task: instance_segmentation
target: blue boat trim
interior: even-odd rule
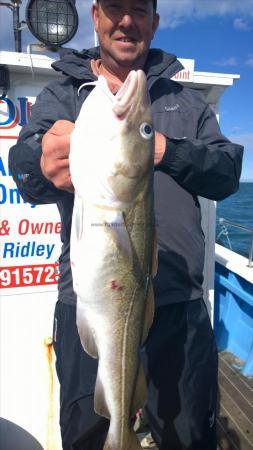
[[[215,288],[214,311],[214,330],[219,351],[226,351],[230,352],[243,361],[243,365],[241,369],[241,373],[246,376],[253,376],[253,284],[220,263],[216,262],[215,269]]]
[[[215,283],[217,283],[223,286],[227,289],[232,293],[236,295],[242,300],[247,303],[253,306],[253,296],[246,292],[242,289],[234,285],[232,281],[228,280],[228,279],[221,275],[216,273],[215,276]]]

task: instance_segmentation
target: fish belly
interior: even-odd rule
[[[132,429],[131,418],[144,403],[146,398],[146,386],[145,379],[139,358],[139,351],[143,337],[143,332],[148,298],[147,291],[147,279],[141,256],[146,257],[137,253],[143,251],[135,240],[139,240],[132,227],[130,235],[134,250],[135,256],[133,260],[129,260],[126,254],[122,254],[114,235],[108,227],[100,211],[90,217],[86,213],[81,237],[73,246],[76,250],[74,265],[78,267],[80,271],[75,274],[74,282],[78,298],[77,303],[77,325],[83,348],[92,356],[99,359],[94,401],[94,406],[97,413],[110,419],[110,426],[104,450],[136,450],[141,449],[138,439]]]

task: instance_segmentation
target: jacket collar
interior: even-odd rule
[[[97,79],[91,70],[90,63],[90,59],[97,59],[100,57],[99,46],[79,52],[72,49],[61,49],[60,54],[61,59],[53,63],[52,66],[56,71],[60,71],[64,74],[72,77],[78,80],[93,80]],[[147,61],[144,70],[147,76],[149,88],[150,88],[154,81],[159,77],[171,78],[178,72],[184,68],[175,55],[164,52],[158,49],[150,49]]]

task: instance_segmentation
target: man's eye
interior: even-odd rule
[[[108,6],[108,8],[113,9],[113,10],[120,9],[120,5],[116,3],[109,3]]]
[[[138,8],[135,8],[135,12],[136,11],[140,13],[144,13],[142,14],[146,13],[146,10],[140,7],[136,7]]]
[[[143,8],[143,5],[136,5],[134,9],[136,13],[137,12],[139,14],[147,14],[147,10],[144,6]]]

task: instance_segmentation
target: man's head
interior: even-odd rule
[[[150,44],[159,23],[159,16],[156,12],[156,0],[98,0],[97,4],[93,5],[92,13],[95,29],[98,35],[102,62],[106,68],[123,80],[131,70],[141,69],[145,64]]]
[[[153,6],[155,13],[157,9],[157,0],[152,0],[153,2]],[[100,0],[96,0],[96,1],[98,4]]]

